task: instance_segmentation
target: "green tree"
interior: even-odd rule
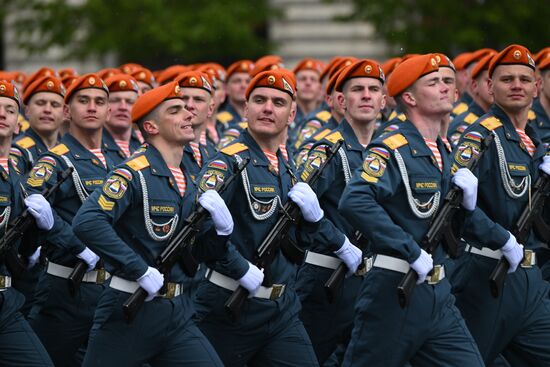
[[[550,3],[546,0],[423,0],[352,0],[356,7],[356,11],[350,18],[366,20],[373,24],[378,35],[390,45],[394,54],[433,52],[441,52],[453,55],[463,51],[473,50],[484,47],[502,48],[512,43],[519,43],[529,48],[533,53],[549,45],[548,22],[550,18]]]
[[[270,46],[266,41],[266,20],[270,10],[266,0],[253,1],[241,0],[210,0],[206,1],[186,0],[26,0],[11,1],[0,0],[9,11],[17,11],[14,27],[16,31],[18,45],[31,53],[38,54],[54,46],[60,46],[65,52],[65,57],[87,58],[115,54],[120,63],[132,61],[158,67],[179,63],[187,64],[210,60],[226,63],[245,57],[255,58],[269,51]]]

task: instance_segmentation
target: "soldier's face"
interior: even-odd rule
[[[110,111],[107,93],[103,90],[92,88],[88,88],[77,91],[72,97],[69,103],[69,109],[71,124],[78,128],[83,129],[96,130],[101,128],[108,119]]]
[[[64,101],[62,96],[54,93],[45,92],[41,92],[33,95],[30,99],[26,107],[25,112],[31,127],[36,131],[40,133],[51,133],[58,130],[64,119]]]
[[[530,106],[537,93],[535,78],[535,72],[530,67],[523,65],[498,65],[494,71],[492,77],[489,81],[489,87],[491,92],[494,97],[494,101],[505,110],[513,112],[521,110]]]
[[[141,81],[137,81],[137,82],[139,89],[139,95],[141,95],[147,92],[148,91],[153,89],[150,85],[146,83]]]
[[[231,100],[242,103],[246,101],[245,93],[249,83],[251,79],[248,73],[234,73],[229,79],[227,83],[226,88],[227,94]]]
[[[352,78],[345,83],[343,93],[345,100],[345,107],[347,115],[355,122],[362,123],[369,123],[374,121],[380,111],[385,105],[385,96],[383,93],[382,83],[378,80],[373,78]]]
[[[544,97],[548,101],[550,101],[550,70],[546,70],[541,73],[541,92]]]
[[[218,110],[220,105],[225,101],[226,97],[226,93],[225,89],[221,83],[220,81],[220,84],[218,88],[214,90],[214,111]]]
[[[266,137],[276,137],[285,133],[287,128],[294,119],[296,110],[292,99],[288,93],[272,88],[260,87],[254,89],[250,95],[245,108],[245,115],[248,120],[248,128],[253,135],[260,135]]]
[[[171,99],[164,102],[158,107],[158,114],[157,135],[168,144],[184,145],[191,141],[195,138],[191,121],[193,116],[190,112],[186,110],[183,100],[179,99]]]
[[[472,90],[475,96],[479,98],[484,104],[489,105],[493,103],[494,99],[489,89],[489,85],[488,70],[484,70],[478,77],[472,81]]]
[[[444,83],[441,73],[437,71],[428,74],[422,77],[415,82],[411,91],[411,101],[421,115],[440,117],[452,112],[452,104],[449,96],[450,90],[447,84]]]
[[[319,73],[315,71],[311,70],[301,70],[296,75],[296,79],[298,94],[298,99],[306,101],[317,101],[321,92],[321,85]]]
[[[186,108],[192,115],[192,125],[194,129],[200,128],[202,126],[206,123],[208,117],[212,115],[213,110],[212,97],[206,90],[198,88],[180,88],[183,92],[182,98]]]
[[[449,90],[448,96],[451,103],[454,104],[456,101],[458,97],[457,84],[456,73],[450,68],[446,67],[442,67],[440,70],[443,82],[444,83],[448,86]]]
[[[13,99],[4,97],[0,97],[0,137],[5,138],[12,137],[15,130],[17,126],[17,122],[19,113],[19,109],[17,103]]]
[[[109,102],[111,110],[110,116],[107,122],[108,126],[114,129],[121,130],[129,129],[132,125],[131,114],[132,109],[138,97],[137,93],[132,91],[123,91],[121,92],[114,92],[109,95]]]

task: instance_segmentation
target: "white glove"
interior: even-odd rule
[[[351,243],[347,237],[345,237],[345,241],[339,250],[333,252],[345,263],[349,270],[347,274],[348,277],[352,275],[356,271],[362,260],[362,251],[357,247]]]
[[[34,267],[38,262],[40,257],[41,251],[41,246],[39,246],[32,255],[28,257],[28,262],[27,269],[30,269]]]
[[[148,297],[144,300],[147,302],[152,300],[157,294],[157,293],[162,287],[164,283],[164,275],[159,272],[159,270],[153,267],[148,267],[147,271],[139,278],[137,280],[138,284],[148,293]]]
[[[100,258],[91,250],[87,247],[82,252],[75,256],[85,261],[88,265],[88,272],[94,269],[96,265]]]
[[[476,176],[467,168],[459,168],[455,174],[452,178],[452,182],[461,189],[462,189],[463,193],[462,206],[466,209],[470,211],[474,210],[476,206],[478,185],[478,180]]]
[[[543,158],[543,162],[539,165],[539,169],[546,173],[546,174],[550,175],[550,155],[545,155]]]
[[[418,274],[418,280],[416,284],[420,284],[425,281],[428,274],[433,268],[433,261],[432,256],[422,249],[419,257],[410,265],[413,270]]]
[[[24,203],[28,208],[29,213],[34,217],[38,228],[42,230],[49,230],[53,227],[54,221],[52,212],[50,204],[42,195],[38,194],[33,194],[24,199]]]
[[[320,206],[318,199],[316,195],[309,185],[303,182],[299,182],[292,187],[288,194],[289,198],[298,205],[300,209],[305,220],[312,223],[315,223],[322,219],[324,215],[324,213]]]
[[[253,297],[259,289],[263,281],[264,277],[263,271],[258,268],[258,267],[254,265],[249,263],[249,268],[245,275],[238,280],[239,284],[245,288],[249,291],[249,298]]]
[[[230,212],[221,196],[214,190],[208,190],[199,197],[199,204],[206,209],[210,213],[218,235],[229,235],[233,232],[234,223]]]
[[[523,249],[523,245],[520,245],[517,241],[514,235],[513,236],[510,232],[510,236],[508,240],[505,244],[501,249],[502,252],[507,261],[509,262],[510,266],[508,273],[511,273],[515,271],[522,260],[524,255]]]

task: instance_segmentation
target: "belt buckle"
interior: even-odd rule
[[[356,276],[362,276],[364,275],[370,271],[373,265],[373,257],[365,257],[354,274]]]
[[[106,273],[105,269],[98,269],[96,275],[96,284],[103,284],[105,281],[106,277]]]
[[[2,275],[1,277],[0,275],[0,289],[5,289],[7,288],[6,283],[6,279],[7,277]]]
[[[177,284],[175,283],[168,282],[166,285],[166,291],[162,296],[162,297],[170,299],[175,297],[176,289]]]
[[[443,270],[443,266],[441,265],[435,265],[433,269],[432,274],[428,276],[426,280],[427,280],[428,284],[433,285],[438,283],[442,278]]]
[[[269,298],[270,300],[274,300],[280,297],[284,292],[285,288],[285,284],[275,284],[272,286],[272,290]]]
[[[523,268],[532,268],[536,263],[536,256],[534,251],[532,250],[524,250],[524,257],[520,265]]]

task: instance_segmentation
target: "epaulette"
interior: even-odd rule
[[[325,129],[315,135],[313,137],[314,140],[319,141],[329,134],[332,131],[329,129]]]
[[[467,111],[468,110],[468,106],[466,103],[462,102],[453,108],[452,112],[454,115],[458,115]]]
[[[23,132],[27,131],[30,127],[30,123],[20,114],[18,117],[18,123],[20,126],[20,131]]]
[[[58,144],[58,145],[54,147],[49,151],[57,155],[61,156],[69,152],[70,151],[68,147],[64,144]]]
[[[327,122],[329,121],[332,116],[330,112],[325,110],[319,112],[314,116],[317,118],[321,120],[326,123]]]
[[[473,113],[469,112],[464,119],[464,122],[468,123],[470,125],[476,121],[479,117]]]
[[[126,163],[127,166],[135,171],[139,171],[145,168],[150,166],[150,164],[147,159],[146,155],[141,155],[127,162]]]
[[[247,146],[241,143],[235,143],[229,145],[221,150],[221,152],[227,155],[231,156],[249,149]]]
[[[487,130],[492,131],[501,126],[502,126],[502,124],[499,119],[493,116],[489,117],[480,122],[480,125],[487,129]]]
[[[407,119],[405,114],[403,113],[399,113],[401,114],[397,115],[397,119],[399,119],[401,121],[405,121]]]
[[[395,134],[383,140],[382,142],[391,149],[394,150],[398,148],[407,144],[408,144],[408,142],[406,138],[401,134]]]
[[[325,139],[333,144],[337,144],[335,143],[343,139],[343,137],[339,131],[336,131],[325,137]]]
[[[528,120],[535,120],[536,118],[536,114],[533,110],[529,110],[528,115]]]
[[[30,137],[27,136],[15,142],[16,145],[22,148],[27,149],[28,149],[36,145],[35,141]]]
[[[238,125],[240,128],[245,129],[248,127],[248,123],[246,122],[239,122]]]
[[[221,112],[216,115],[216,119],[225,124],[232,120],[233,119],[233,115],[229,112],[228,111],[225,111]]]

